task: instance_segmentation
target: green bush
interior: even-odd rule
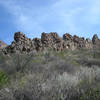
[[[2,87],[2,86],[7,84],[8,83],[10,79],[8,75],[4,72],[1,70],[0,71],[0,87]]]
[[[10,54],[9,56],[1,55],[0,58],[0,68],[3,70],[0,70],[0,85],[2,89],[0,89],[0,96],[2,95],[4,99],[0,99],[1,100],[45,100],[94,100],[100,100],[100,89],[98,85],[96,85],[100,83],[100,61],[99,56],[99,52],[93,59],[93,53],[92,51],[84,50],[76,50],[74,51],[68,50],[60,52],[51,51],[43,53],[39,52],[35,54]],[[6,85],[6,87],[9,91],[9,92],[2,86]],[[9,83],[10,80],[10,84],[8,87],[7,83]]]
[[[85,93],[81,95],[79,100],[100,100],[100,88],[89,88]]]

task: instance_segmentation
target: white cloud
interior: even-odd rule
[[[16,26],[19,31],[29,32],[28,35],[28,36],[32,37],[30,36],[35,35],[31,33],[35,31],[34,30],[38,29],[37,32],[43,30],[43,28],[38,24],[40,24],[36,18],[34,18],[34,13],[32,12],[32,8],[31,7],[27,8],[25,6],[18,4],[17,5],[17,0],[12,1],[14,0],[10,0],[8,1],[6,0],[1,2],[0,0],[0,4],[2,4],[7,10],[12,16],[13,14],[14,19],[13,22],[14,22]],[[31,13],[30,11],[31,9]],[[38,37],[38,34],[37,35]]]
[[[0,4],[6,8],[8,12],[13,15],[14,19],[13,21],[15,24],[18,30],[21,30],[25,32],[29,32],[28,35],[28,36],[33,37],[33,35],[39,37],[41,33],[41,32],[46,31],[51,31],[53,30],[59,32],[59,33],[70,32],[74,34],[84,35],[86,33],[90,34],[88,36],[92,34],[87,32],[93,31],[93,28],[96,32],[96,29],[94,29],[94,25],[98,24],[100,25],[99,21],[100,15],[99,8],[100,10],[100,1],[98,0],[83,0],[78,1],[80,0],[56,0],[52,3],[49,5],[42,6],[33,4],[34,1],[35,4],[35,0],[28,2],[28,6],[26,1],[26,4],[25,1],[23,5],[21,2],[20,4],[18,0],[7,0],[3,1],[4,0],[0,1]],[[23,1],[25,0],[20,0]]]

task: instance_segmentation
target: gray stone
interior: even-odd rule
[[[20,32],[16,32],[14,36],[14,41],[10,44],[12,45],[7,46],[5,50],[5,53],[9,52],[8,53],[22,52],[27,53],[37,51],[52,50],[58,51],[62,51],[68,49],[72,50],[79,49],[83,48],[92,49],[94,44],[98,45],[97,46],[98,48],[100,45],[99,45],[96,44],[100,44],[100,41],[97,35],[96,34],[94,35],[92,40],[89,39],[89,38],[85,40],[85,38],[83,37],[79,37],[75,35],[73,36],[68,33],[67,33],[63,35],[63,38],[59,37],[59,36],[56,32],[52,32],[48,33],[43,32],[41,36],[41,40],[40,38],[34,38],[32,41],[31,39],[26,37],[24,33]]]

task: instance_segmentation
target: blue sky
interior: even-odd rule
[[[72,34],[73,35],[83,36],[88,38],[89,36],[90,38],[94,35],[93,34],[97,33],[100,38],[100,0],[0,0],[0,39],[4,41],[9,44],[10,44],[11,41],[13,41],[13,37],[15,32],[20,31],[24,32],[28,37],[32,38],[36,37],[40,37],[42,32],[58,32],[60,37],[61,36],[67,32]]]

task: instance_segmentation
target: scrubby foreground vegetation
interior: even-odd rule
[[[2,54],[2,51],[0,54],[0,100],[100,100],[100,50],[91,50],[81,49],[83,50],[78,50],[72,51],[68,50],[60,52],[52,51],[45,52],[39,53],[41,52],[29,54],[10,54],[6,55]]]

